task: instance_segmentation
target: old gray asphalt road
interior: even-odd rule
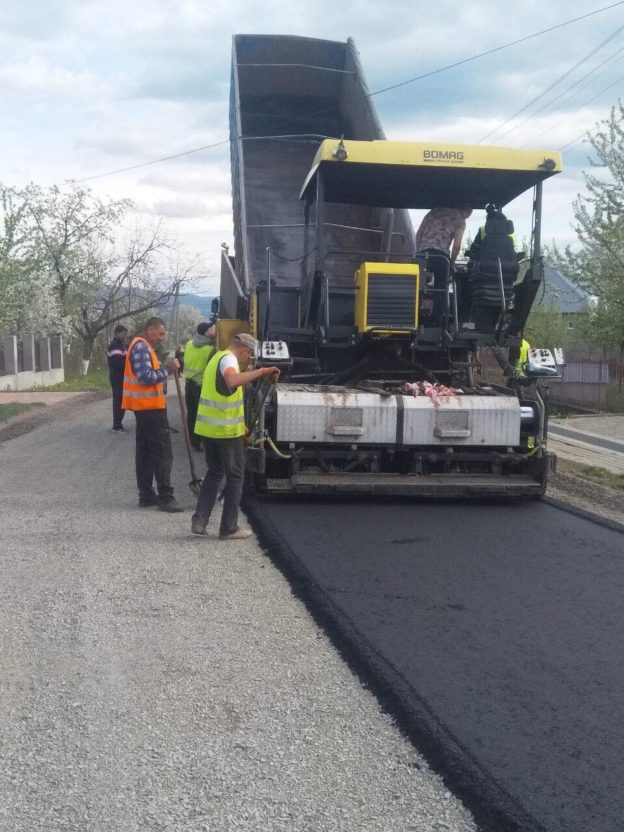
[[[133,437],[109,434],[109,403],[102,401],[0,447],[0,832],[278,832],[405,832],[476,832],[473,821],[340,658],[254,540],[234,544],[189,535],[190,513],[172,516],[137,508],[133,478]],[[175,474],[180,499],[193,506],[179,435]]]
[[[624,618],[624,534],[540,502],[509,505],[362,503],[263,503],[258,523],[275,556],[297,581],[303,594],[370,674],[371,679],[430,758],[488,829],[546,830],[550,832],[615,832],[624,828],[622,761],[624,757]],[[508,822],[488,817],[488,803],[498,805]]]

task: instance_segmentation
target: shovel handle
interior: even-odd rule
[[[185,404],[181,389],[180,378],[178,370],[174,370],[173,372],[182,419],[182,425],[190,466],[191,473],[193,481],[199,480],[198,478],[194,463],[187,421],[187,413]]]

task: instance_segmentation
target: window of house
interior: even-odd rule
[[[571,330],[574,328],[574,323],[572,319],[568,319],[567,323],[567,327],[570,331]]]

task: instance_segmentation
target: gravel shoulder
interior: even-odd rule
[[[228,831],[388,832],[474,832],[475,823],[344,663],[255,541],[218,542],[215,517],[208,540],[189,534],[191,498],[180,435],[174,435],[176,492],[189,511],[174,516],[137,508],[133,478],[133,436],[108,432],[109,402],[100,401],[76,408],[74,403],[29,434],[1,444],[0,634],[0,828],[13,832]]]

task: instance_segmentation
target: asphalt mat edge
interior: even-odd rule
[[[602,516],[556,498],[546,495],[541,498],[541,502],[559,510],[582,518],[601,526],[620,533],[624,533],[624,524]],[[624,502],[624,494],[623,496],[623,504]]]
[[[422,755],[432,770],[441,776],[446,786],[472,814],[481,832],[546,832],[544,827],[478,763],[436,716],[434,711],[393,665],[370,644],[365,636],[322,589],[310,571],[263,512],[261,503],[246,497],[242,506],[253,525],[265,554],[286,578],[294,595],[302,601],[317,624],[325,633],[351,670],[376,697],[382,709],[392,717],[399,729]]]

